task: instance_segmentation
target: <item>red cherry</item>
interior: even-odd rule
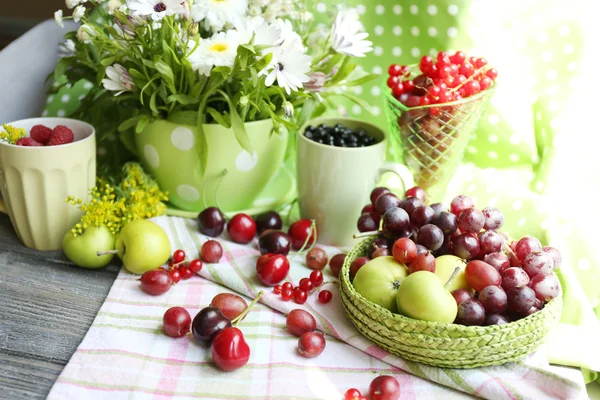
[[[332,295],[331,291],[327,290],[323,290],[319,292],[318,297],[319,302],[324,304],[329,303],[332,299]]]
[[[217,334],[213,339],[210,347],[212,359],[216,366],[225,371],[232,371],[238,369],[247,364],[250,357],[250,349],[243,335],[242,331],[234,327],[226,327]]]
[[[294,302],[298,304],[304,304],[307,300],[307,292],[301,289],[294,292]]]
[[[400,398],[400,385],[398,381],[393,377],[388,375],[381,375],[374,379],[371,383],[369,387],[369,396],[370,400],[396,400]]]
[[[199,272],[202,268],[203,266],[202,261],[198,260],[199,259],[195,259],[191,261],[189,265],[189,269],[194,273]]]
[[[389,88],[393,88],[399,81],[399,78],[396,76],[390,76],[387,80],[387,85]]]
[[[262,283],[269,286],[274,286],[284,280],[288,273],[290,268],[289,260],[284,255],[268,253],[258,258],[256,265],[257,276]]]
[[[241,213],[235,215],[229,222],[227,225],[227,231],[230,237],[234,242],[243,244],[247,244],[255,237],[257,228],[254,220],[249,216],[245,214]]]
[[[309,276],[310,281],[312,282],[315,287],[318,286],[320,286],[323,282],[324,278],[323,277],[323,273],[320,271],[322,270],[313,270]]]
[[[397,77],[401,74],[402,71],[400,65],[396,64],[391,64],[388,69],[388,73],[390,76]]]
[[[316,242],[317,238],[317,229],[312,230],[312,222],[307,219],[302,219],[293,223],[290,227],[288,233],[292,240],[292,246],[295,250],[299,250],[303,247],[306,241],[306,247],[310,247]]]
[[[179,263],[183,261],[184,261],[186,256],[184,251],[182,250],[176,250],[173,254],[173,259],[174,263]]]

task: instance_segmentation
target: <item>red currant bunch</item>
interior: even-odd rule
[[[273,291],[276,294],[280,295],[283,301],[295,300],[293,301],[298,304],[303,304],[307,301],[308,295],[314,292],[323,284],[324,280],[323,273],[319,270],[313,270],[308,277],[302,278],[297,286],[294,286],[291,282],[286,282],[281,285],[274,286]],[[328,303],[332,297],[332,293],[328,290],[319,290],[318,300],[322,303]]]

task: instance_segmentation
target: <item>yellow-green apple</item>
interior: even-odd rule
[[[451,293],[445,289],[439,278],[434,273],[427,271],[416,271],[405,278],[398,289],[397,298],[397,306],[400,313],[408,317],[421,320],[443,323],[451,323],[455,320],[458,310],[456,302]]]
[[[115,245],[118,255],[121,259],[126,269],[135,274],[142,274],[147,271],[155,269],[162,265],[169,259],[171,251],[170,241],[162,228],[149,220],[139,219],[131,222],[124,226],[118,236]]]
[[[407,275],[407,269],[405,265],[399,263],[391,256],[383,256],[373,259],[365,264],[359,269],[354,278],[353,283],[355,290],[368,300],[392,312],[397,313],[396,297],[398,289],[400,285]]]
[[[68,258],[78,266],[91,269],[101,268],[109,264],[113,258],[115,254],[105,254],[98,257],[97,252],[111,250],[115,249],[115,238],[110,231],[104,224],[98,227],[92,226],[87,228],[82,234],[75,236],[70,230],[65,234],[62,244],[63,251]]]
[[[444,255],[436,258],[435,261],[436,267],[435,274],[440,280],[443,286],[447,284],[446,289],[450,292],[460,289],[472,290],[467,281],[464,272],[467,264],[466,261],[453,255]],[[461,269],[452,280],[449,284],[448,282],[457,267]]]

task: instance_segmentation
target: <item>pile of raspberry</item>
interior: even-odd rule
[[[15,144],[19,146],[53,146],[71,143],[74,141],[74,135],[71,129],[63,125],[59,125],[52,129],[43,125],[34,125],[31,130],[28,137],[23,137],[18,139]]]
[[[452,56],[444,51],[438,53],[435,59],[427,55],[422,57],[419,64],[419,75],[411,79],[411,67],[404,65],[392,64],[388,70],[389,77],[386,84],[391,90],[394,97],[407,107],[426,106],[451,102],[472,96],[493,86],[498,73],[496,69],[490,66],[485,58],[467,57],[463,51],[456,51]],[[433,115],[439,115],[439,107],[429,107],[429,113]]]

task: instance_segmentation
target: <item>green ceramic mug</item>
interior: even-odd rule
[[[19,239],[28,247],[38,250],[61,250],[64,235],[81,217],[81,211],[64,200],[70,195],[86,200],[89,194],[89,190],[95,186],[96,172],[96,160],[95,131],[92,126],[81,121],[64,118],[32,118],[8,123],[12,126],[30,131],[33,126],[40,124],[53,128],[58,125],[64,125],[72,129],[75,138],[73,143],[56,146],[32,147],[17,146],[0,141],[0,189],[2,196],[0,200],[0,210],[8,214]]]
[[[401,164],[385,161],[386,147],[386,138],[384,132],[376,126],[364,121],[346,118],[324,117],[311,120],[297,132],[297,178],[299,207],[302,218],[314,219],[317,225],[319,242],[328,245],[345,247],[354,245],[358,240],[352,238],[357,231],[357,220],[364,205],[369,203],[369,195],[384,173],[391,172],[399,177],[405,190],[415,185],[413,178],[407,167]],[[356,148],[336,147],[318,143],[304,137],[305,127],[323,124],[332,126],[338,123],[353,129],[363,128],[368,134],[376,139],[377,143],[371,146]]]

